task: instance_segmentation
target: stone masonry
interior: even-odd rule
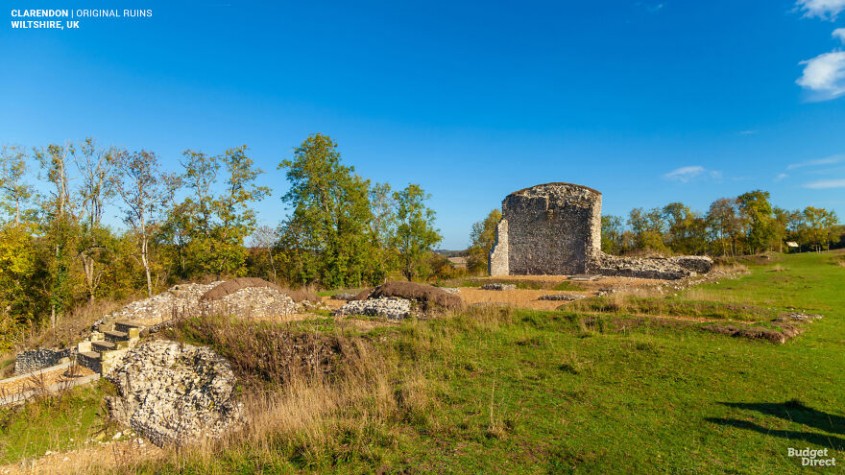
[[[490,272],[492,276],[513,275],[561,275],[582,274],[588,272],[590,262],[599,258],[601,251],[601,193],[588,187],[565,183],[549,183],[517,191],[507,196],[502,205],[503,217],[498,227],[497,240],[492,251],[490,261]]]
[[[63,360],[72,356],[72,351],[69,349],[36,349],[21,352],[16,355],[15,368],[15,374],[20,375],[29,373],[60,364]]]
[[[565,183],[548,183],[524,189],[508,195],[502,203],[502,219],[498,225],[496,241],[490,254],[489,271],[491,276],[524,275],[561,275],[594,274],[663,279],[678,279],[695,274],[708,272],[713,264],[711,258],[698,256],[685,256],[666,258],[636,258],[605,255],[601,250],[601,193],[588,187]]]

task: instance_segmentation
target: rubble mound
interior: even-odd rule
[[[642,278],[676,280],[691,276],[709,272],[713,265],[713,261],[709,257],[699,256],[659,257],[624,257],[602,254],[600,258],[593,263],[594,271],[602,275],[609,276],[637,277]]]
[[[220,283],[202,295],[200,301],[211,301],[220,300],[227,296],[246,288],[267,287],[283,293],[283,290],[277,285],[260,278],[238,278]]]
[[[418,306],[421,311],[426,313],[447,310],[458,310],[462,309],[464,305],[463,300],[459,295],[450,293],[439,288],[430,285],[411,282],[388,282],[375,288],[370,294],[368,298],[371,299],[383,297],[394,297],[414,301]]]
[[[243,287],[213,300],[201,300],[200,305],[202,314],[217,314],[259,318],[280,317],[295,314],[298,310],[297,304],[277,286],[253,286],[251,287]],[[214,288],[211,292],[217,291]]]
[[[159,447],[170,445],[182,446],[205,437],[218,437],[241,418],[241,406],[234,401],[236,379],[228,361],[209,349],[170,341],[160,340],[145,343],[129,351],[106,377],[117,387],[117,395],[106,399],[111,415],[119,422],[130,427]]]
[[[299,307],[283,289],[269,282],[255,278],[243,278],[223,282],[219,281],[208,284],[181,284],[173,286],[167,291],[150,298],[133,302],[106,316],[94,324],[95,329],[103,328],[110,329],[109,324],[116,321],[143,322],[150,326],[178,318],[212,314],[225,314],[258,317],[274,317],[290,315],[299,312]]]
[[[399,320],[407,318],[411,315],[412,309],[412,303],[409,299],[380,297],[374,299],[349,301],[334,314],[338,316],[356,315],[385,317],[392,320]]]
[[[202,284],[182,284],[173,286],[167,291],[149,298],[130,303],[119,310],[107,315],[95,324],[95,328],[102,324],[117,321],[151,321],[158,322],[168,320],[180,316],[197,314],[199,310],[199,301],[201,296],[222,282],[214,282],[208,285]]]

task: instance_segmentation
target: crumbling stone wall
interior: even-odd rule
[[[565,183],[549,183],[524,189],[508,195],[502,203],[503,217],[497,231],[497,241],[490,255],[490,275],[566,275],[586,273],[592,261],[601,257],[601,193],[588,187]]]
[[[158,446],[171,445],[183,445],[207,437],[219,437],[242,417],[241,405],[236,401],[236,378],[228,361],[210,349],[166,340],[155,340],[143,344],[129,351],[106,378],[115,385],[118,394],[106,399],[112,417],[124,425],[129,426]]]
[[[507,196],[502,205],[502,219],[497,228],[496,241],[490,255],[489,270],[491,276],[522,275],[567,275],[591,273],[604,275],[664,279],[678,279],[696,274],[708,273],[713,264],[711,258],[700,256],[682,256],[667,258],[644,258],[611,256],[601,252],[601,193],[588,187],[565,183],[549,183],[520,190]]]
[[[62,359],[70,357],[71,353],[71,349],[63,349],[59,350],[53,349],[37,349],[20,352],[16,355],[15,368],[15,374],[20,375],[29,373],[60,364]]]

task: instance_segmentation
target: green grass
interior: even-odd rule
[[[75,389],[61,395],[42,399],[23,406],[0,409],[0,464],[16,462],[23,459],[43,456],[46,451],[58,452],[71,450],[84,446],[89,439],[98,437],[100,432],[108,428],[104,415],[103,398],[107,390],[107,383],[103,382],[88,387]]]
[[[365,339],[393,368],[389,381],[397,409],[377,416],[368,413],[369,401],[359,401],[321,427],[331,442],[320,447],[308,446],[306,433],[268,438],[265,448],[243,447],[224,449],[206,458],[185,454],[181,460],[132,468],[145,473],[522,473],[754,473],[803,473],[799,460],[787,457],[787,448],[828,448],[841,466],[845,461],[845,267],[836,264],[842,254],[802,254],[778,257],[778,272],[770,272],[774,264],[750,265],[750,275],[693,288],[660,302],[644,301],[639,306],[679,315],[691,310],[717,318],[736,318],[743,306],[753,309],[751,320],[790,310],[824,314],[824,319],[807,325],[805,333],[783,345],[707,333],[696,325],[610,313],[588,315],[570,310],[553,312],[475,309],[454,317],[414,321],[348,337]],[[412,374],[417,374],[426,382],[424,403],[407,404]],[[301,327],[302,331],[336,333],[340,330],[328,318]]]
[[[709,300],[701,300],[689,299],[682,296],[656,297],[641,297],[633,296],[622,299],[616,299],[604,296],[590,298],[575,302],[567,308],[593,312],[618,313],[624,313],[645,315],[666,316],[749,321],[759,321],[772,320],[782,313],[777,309],[761,307],[748,304],[737,304],[725,303]]]

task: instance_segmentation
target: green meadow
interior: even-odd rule
[[[668,297],[676,313],[688,306],[725,321],[733,317],[718,307],[754,309],[740,319],[767,319],[793,311],[823,315],[823,319],[801,325],[803,333],[783,344],[710,332],[703,329],[709,322],[643,316],[643,303],[596,312],[564,306],[559,311],[545,312],[503,308],[471,309],[458,315],[372,327],[327,318],[284,327],[290,331],[329,335],[360,346],[353,368],[319,383],[301,381],[296,392],[262,382],[261,394],[279,393],[257,421],[232,439],[193,451],[167,452],[155,458],[120,465],[120,471],[131,473],[756,473],[838,473],[845,460],[845,257],[842,253],[781,255],[768,264],[750,264],[748,275],[693,287]],[[63,421],[77,412],[90,431],[106,426],[92,392],[108,390],[101,388],[64,396],[69,402],[38,405],[34,408],[4,410],[0,432],[0,455],[6,463],[82,444],[79,428]],[[806,468],[788,449],[826,449],[838,466],[830,468]],[[220,347],[222,331],[199,333],[195,327],[176,331],[173,336]],[[227,329],[246,334],[245,324],[227,324]],[[38,428],[52,435],[47,441],[33,436]],[[243,395],[257,392],[259,386],[245,383]]]

